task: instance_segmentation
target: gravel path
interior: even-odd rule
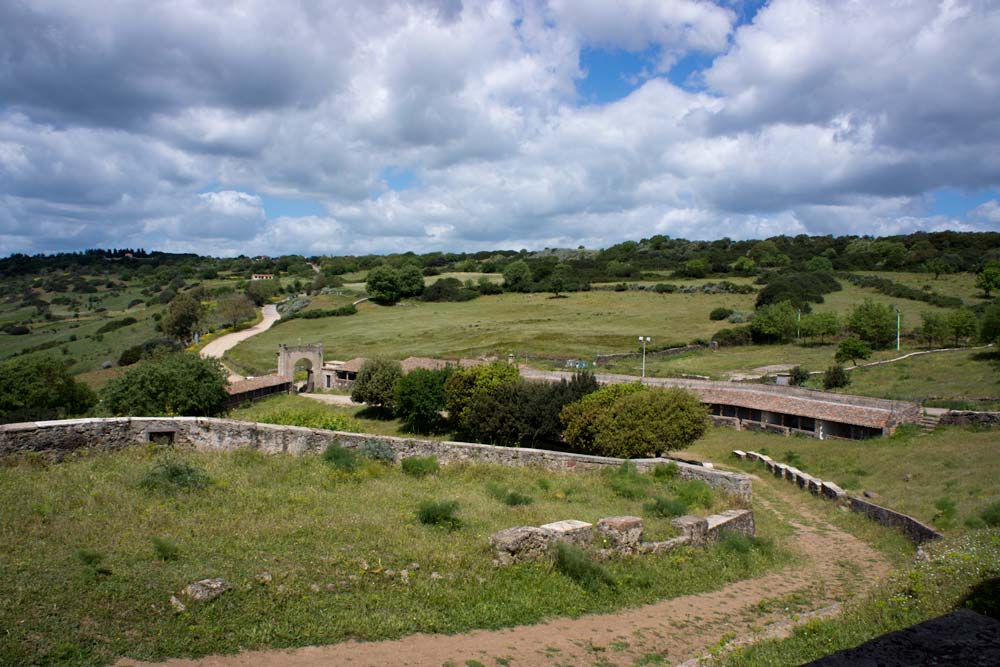
[[[200,356],[204,358],[221,358],[229,350],[241,342],[267,330],[280,318],[275,305],[269,304],[262,307],[262,321],[248,329],[224,335],[208,343],[200,352]],[[243,376],[230,372],[229,382],[244,380]]]

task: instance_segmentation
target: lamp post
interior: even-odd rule
[[[896,321],[897,326],[896,347],[896,352],[900,351],[900,336],[901,312],[898,306],[895,306],[897,316]]]
[[[646,377],[645,376],[645,366],[646,344],[652,340],[649,336],[643,336],[639,335],[638,338],[639,342],[642,343],[642,378]]]

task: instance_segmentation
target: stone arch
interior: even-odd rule
[[[316,344],[292,346],[280,344],[278,354],[278,375],[294,378],[295,368],[300,361],[305,361],[308,375],[304,392],[312,392],[315,388],[315,378],[322,368],[323,364],[323,344]]]

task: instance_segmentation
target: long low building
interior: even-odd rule
[[[769,431],[787,434],[795,433],[823,439],[828,437],[862,439],[891,434],[901,424],[918,422],[922,413],[920,405],[916,403],[818,391],[796,387],[670,378],[646,378],[641,381],[650,386],[679,387],[692,391],[708,406],[714,422],[720,425],[729,425],[740,429]],[[521,366],[522,376],[528,379],[555,381],[572,377],[571,373],[559,371],[543,371]],[[603,384],[636,382],[641,379],[631,375],[597,374],[597,381]]]

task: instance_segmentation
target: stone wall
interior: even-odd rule
[[[941,416],[940,423],[946,425],[995,427],[1000,426],[1000,412],[992,412],[958,411],[953,410]]]
[[[68,420],[0,425],[0,457],[32,452],[56,458],[75,450],[115,450],[159,438],[166,439],[178,445],[204,450],[231,450],[247,448],[269,453],[301,454],[321,451],[334,442],[347,447],[358,447],[368,441],[376,440],[391,446],[397,458],[420,455],[434,455],[444,464],[464,461],[512,465],[537,466],[552,470],[593,470],[622,465],[621,459],[527,448],[501,447],[472,443],[428,440],[342,432],[210,418],[179,417],[175,418],[121,418]],[[673,460],[681,478],[701,480],[748,503],[753,495],[749,476]],[[632,459],[639,471],[646,471],[671,459]]]
[[[885,526],[899,528],[912,541],[917,544],[942,537],[941,533],[912,517],[875,504],[861,498],[850,496],[834,483],[822,480],[789,465],[775,461],[768,456],[749,451],[734,450],[733,455],[740,459],[763,463],[767,470],[777,477],[782,478],[815,495],[830,500],[845,502],[851,511],[864,514],[869,518]]]

